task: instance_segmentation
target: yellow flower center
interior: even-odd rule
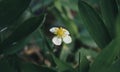
[[[56,34],[57,36],[62,37],[65,35],[65,30],[61,27],[57,29]]]

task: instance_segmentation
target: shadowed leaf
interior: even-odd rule
[[[79,1],[79,5],[78,3],[79,8],[79,12],[84,23],[90,34],[100,48],[104,48],[111,40],[110,35],[108,33],[107,29],[104,24],[102,20],[92,7],[83,1]]]
[[[115,36],[115,23],[116,17],[118,13],[118,10],[116,0],[101,0],[101,1],[100,5],[103,18],[103,19],[108,30],[112,38],[116,37]]]
[[[32,0],[11,0],[13,1],[9,0],[0,0],[0,24],[1,22],[0,27],[4,27],[10,25],[14,23],[16,19],[20,18],[19,17],[25,10],[29,5],[31,1]]]

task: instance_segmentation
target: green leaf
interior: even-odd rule
[[[27,20],[20,25],[11,35],[12,36],[10,36],[5,40],[2,42],[0,46],[2,46],[0,48],[4,49],[2,48],[6,49],[4,48],[9,48],[12,46],[10,45],[16,42],[16,44],[19,40],[20,41],[25,38],[33,32],[39,27],[39,25],[43,23],[45,17],[43,16],[45,15],[42,15],[38,17],[33,17]]]
[[[2,54],[7,55],[11,55],[18,52],[19,51],[25,47],[25,45],[26,45],[30,42],[30,38],[32,37],[28,37],[23,40],[17,43],[17,44],[10,48],[3,49]]]
[[[88,72],[89,70],[89,63],[90,63],[87,59],[85,55],[80,64],[80,72]]]
[[[71,66],[65,62],[64,62],[61,60],[57,58],[53,55],[52,55],[55,62],[57,66],[58,70],[63,71],[65,71],[69,70],[69,72],[71,71],[74,72],[76,71],[71,67],[73,66]]]
[[[120,13],[120,0],[116,0],[118,6],[118,10]]]
[[[14,32],[15,29],[20,26],[23,22],[32,17],[33,17],[30,11],[28,10],[26,10],[19,18],[15,23],[15,26],[14,24],[12,25],[8,28],[6,26],[6,30],[0,32],[1,40],[0,44],[8,37],[10,36],[12,32]]]
[[[68,30],[70,31],[71,35],[74,35],[75,37],[79,37],[78,30],[78,29],[74,22],[71,18],[71,16],[70,9],[67,7],[61,4],[64,4],[62,3],[58,0],[54,2],[55,7],[53,11],[53,12],[57,19],[61,20]]]
[[[19,72],[20,69],[18,65],[19,64],[18,60],[20,60],[15,56],[17,55],[11,55],[7,56],[4,56],[4,57],[0,59],[0,71],[3,72]]]
[[[118,18],[116,20],[116,37],[119,38],[120,38],[120,15],[118,15]]]
[[[40,66],[30,63],[26,62],[22,62],[20,68],[21,66],[21,72],[56,72],[56,71],[47,67]]]
[[[5,26],[13,24],[16,20],[17,19],[18,19],[21,14],[26,10],[24,9],[27,9],[31,1],[32,0],[11,0],[13,1],[7,0],[1,0],[0,3],[0,27],[5,27]]]
[[[31,34],[26,38],[22,40],[12,47],[10,48],[4,49],[2,53],[5,55],[10,55],[16,53],[21,50],[29,43],[30,43],[31,40],[34,39],[35,43],[39,44],[37,45],[40,46],[42,50],[45,49],[44,45],[42,37],[41,39],[41,35],[38,31],[38,28],[36,31]]]
[[[17,58],[19,57],[14,55],[11,55],[7,56],[1,59],[0,62],[0,71],[3,72],[57,72],[51,68],[46,67],[44,66],[45,67],[37,65],[36,65],[29,62],[26,62],[19,58]]]
[[[120,65],[120,59],[118,59],[109,69],[109,70],[105,72],[120,72],[120,67],[119,69]]]
[[[90,61],[92,61],[92,58],[95,58],[94,54],[95,55],[97,54],[93,52],[95,51],[93,51],[88,49],[82,48],[80,48],[76,54],[76,59],[79,63],[78,69],[79,71],[77,72],[88,72],[90,67]],[[90,58],[86,57],[89,56],[90,56]]]
[[[119,49],[120,45],[119,42],[120,44],[120,39],[116,39],[114,40],[104,49],[103,50],[97,57],[93,64],[92,65],[90,69],[90,72],[106,72],[107,68],[108,70],[109,68],[113,63],[115,60],[116,56],[118,56],[120,51],[120,47]]]
[[[37,3],[38,4],[34,4],[35,1],[36,3],[36,1],[33,0],[33,5],[31,3],[32,11],[34,12],[38,11],[41,7],[42,9],[43,4],[45,6],[50,5],[53,1],[54,0],[49,0],[37,1]]]
[[[115,36],[115,23],[114,25],[118,12],[118,10],[116,0],[101,0],[101,1],[100,5],[103,18],[103,19],[108,30],[112,38],[116,37]]]
[[[111,39],[106,27],[105,26],[102,20],[92,7],[83,1],[79,0],[79,5],[78,3],[79,9],[79,11],[82,19],[84,23],[90,34],[100,48],[104,48],[111,40]]]

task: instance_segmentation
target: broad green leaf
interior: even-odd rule
[[[35,40],[33,41],[39,45],[39,48],[40,46],[42,50],[45,49],[43,46],[44,44],[43,43],[43,39],[41,37],[40,33],[38,32],[38,28],[37,30],[24,39],[18,42],[17,44],[10,48],[4,49],[2,53],[5,55],[10,55],[18,52],[24,48],[33,38]],[[42,48],[43,48],[44,49],[42,49]]]
[[[120,67],[119,69],[120,65],[120,59],[118,59],[109,69],[109,70],[105,72],[120,72]]]
[[[0,34],[2,41],[1,42],[5,40],[6,38],[10,36],[13,31],[22,23],[26,20],[32,17],[33,15],[28,8],[19,18],[20,19],[15,20],[16,22],[8,27],[5,27],[0,33]]]
[[[57,58],[53,55],[52,55],[55,62],[57,66],[58,70],[63,71],[67,71],[68,70],[74,72],[76,71],[71,67],[73,66],[71,66],[65,62],[64,62],[61,60]]]
[[[117,14],[118,14],[118,10],[116,0],[101,0],[100,6],[102,14],[103,19],[108,30],[110,35],[111,35],[112,38],[116,37],[115,36],[115,22]]]
[[[106,27],[105,26],[102,20],[92,7],[85,2],[80,0],[79,1],[78,5],[79,7],[79,12],[84,23],[90,34],[100,48],[104,48],[111,40],[111,39]]]
[[[25,38],[37,29],[40,25],[41,24],[43,23],[44,19],[44,15],[42,15],[38,17],[33,17],[27,20],[20,25],[11,35],[12,36],[10,36],[0,44],[1,47],[0,48],[4,48],[4,49],[8,47],[9,48],[12,46],[10,45],[14,43],[14,42],[18,43],[16,42],[20,41]]]
[[[32,37],[28,37],[26,38],[23,40],[22,40],[12,47],[10,48],[3,49],[2,54],[6,55],[10,55],[16,53],[25,47],[25,45],[26,45],[30,42],[30,38]]]
[[[120,51],[120,47],[119,49],[120,45],[119,42],[120,44],[120,39],[116,39],[114,40],[104,49],[103,50],[96,58],[90,69],[90,72],[106,72],[107,69],[114,63],[116,56],[118,56]]]
[[[5,26],[13,24],[16,20],[17,19],[18,19],[21,14],[26,10],[24,9],[27,9],[31,1],[32,0],[11,0],[13,1],[9,0],[0,0],[0,25],[1,27],[5,27]]]

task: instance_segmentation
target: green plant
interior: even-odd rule
[[[32,0],[1,0],[0,3],[0,72],[120,72],[119,65],[120,67],[120,43],[120,32],[119,34],[120,28],[120,1],[118,0],[97,0],[99,1],[93,0],[65,0],[42,0],[38,1]],[[54,33],[58,38],[61,37],[61,41],[65,36],[67,36],[71,37],[68,44],[63,43],[57,44],[56,44],[52,41],[52,37],[54,37]],[[57,32],[54,31],[52,35],[49,30],[53,27],[58,27]]]

